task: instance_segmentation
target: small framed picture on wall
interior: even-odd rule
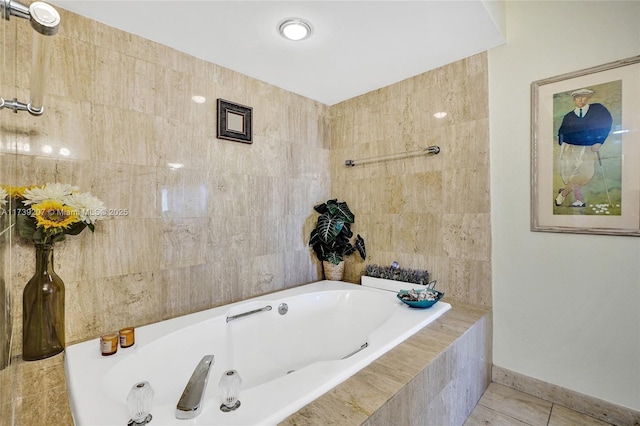
[[[217,99],[217,138],[250,144],[252,144],[252,108],[221,99]]]

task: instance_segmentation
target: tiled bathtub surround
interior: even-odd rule
[[[13,361],[12,367],[0,371],[0,389],[10,397],[15,391],[15,400],[13,405],[5,402],[0,408],[0,426],[19,426],[23,425],[44,426],[52,425],[61,426],[74,426],[69,404],[63,363],[64,352],[53,357],[40,361],[28,362],[17,359]]]
[[[281,423],[285,425],[391,425],[423,424],[436,426],[462,424],[482,395],[490,380],[491,362],[491,315],[487,309],[456,303],[449,312],[389,352],[355,375]],[[69,426],[73,425],[64,380],[63,354],[46,360],[32,363],[17,361],[16,380],[20,385],[16,408],[16,425],[52,425]],[[0,418],[0,426],[10,426],[9,417]],[[0,372],[0,380],[11,380],[9,376]]]
[[[282,425],[381,425],[462,425],[490,382],[491,361],[491,316],[488,310],[461,304],[453,304],[452,310],[380,358],[345,382],[311,403],[284,421]]]
[[[306,243],[314,219],[312,206],[333,196],[347,200],[357,216],[354,231],[362,233],[368,244],[369,262],[385,264],[397,259],[403,267],[429,268],[449,298],[490,307],[491,301],[488,153],[487,60],[483,53],[330,107],[58,8],[63,19],[55,42],[43,117],[0,111],[0,183],[18,185],[52,182],[72,183],[102,199],[113,214],[98,225],[94,234],[87,231],[56,246],[55,267],[67,288],[66,343],[86,340],[127,325],[138,326],[315,280],[321,272]],[[29,69],[17,64],[30,64],[32,30],[17,20],[3,22],[0,95],[28,99]],[[22,289],[34,271],[34,247],[14,238],[4,252],[2,276],[11,294],[13,326],[13,357],[21,356]],[[253,107],[254,143],[250,145],[218,140],[215,134],[217,97]],[[443,151],[436,157],[421,157],[346,169],[343,160],[412,150],[438,144]],[[31,367],[41,395],[63,389],[63,375],[37,363]],[[3,419],[11,398],[26,402],[22,389],[7,385],[2,392]],[[350,257],[347,266],[347,280],[357,282],[364,263]],[[192,102],[192,95],[206,96],[204,105]],[[438,111],[449,112],[443,120],[432,116]],[[14,374],[3,372],[15,384]],[[46,144],[52,153],[42,152]]]
[[[0,183],[18,185],[53,182],[72,183],[102,199],[113,214],[97,225],[95,234],[87,231],[55,246],[55,269],[66,284],[66,344],[93,338],[128,325],[138,326],[318,279],[318,270],[306,244],[313,204],[330,197],[329,136],[329,107],[223,68],[59,9],[63,20],[55,40],[43,117],[0,111]],[[32,29],[16,18],[1,26],[0,95],[28,99],[29,73]],[[33,382],[39,384],[37,397],[16,384],[15,365],[0,372],[4,378],[0,394],[0,418],[11,423],[13,405],[48,410],[52,391],[56,398],[66,398],[63,374],[42,366],[50,363],[44,360],[28,367]],[[18,360],[22,350],[22,289],[34,271],[34,247],[15,238],[3,244],[0,283],[10,291],[13,326],[12,356]],[[215,100],[219,97],[254,107],[254,145],[217,140]],[[192,95],[206,96],[207,103],[195,104]],[[51,155],[42,151],[45,145],[51,146]],[[61,148],[69,149],[69,155],[59,154]]]

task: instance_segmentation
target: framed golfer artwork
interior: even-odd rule
[[[587,69],[533,82],[531,86],[532,113],[531,123],[531,231],[640,236],[640,55]]]

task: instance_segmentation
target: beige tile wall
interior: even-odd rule
[[[37,117],[0,110],[0,183],[24,186],[54,181],[74,184],[102,199],[113,214],[97,225],[95,234],[87,231],[56,246],[55,268],[66,284],[66,343],[89,339],[131,323],[137,326],[318,279],[318,271],[305,242],[313,205],[329,197],[329,107],[251,78],[60,9],[63,22],[54,43],[45,115]],[[3,79],[1,96],[28,99],[32,31],[28,23],[14,19],[9,34],[17,35],[19,51],[7,38],[3,46],[11,63],[21,64],[14,85]],[[221,98],[253,107],[253,145],[216,139],[216,98]],[[34,251],[31,244],[13,242],[11,254],[12,269],[7,280],[11,287],[14,324],[14,354],[21,354],[21,292],[34,270]],[[206,104],[192,103],[192,95],[206,96]],[[168,163],[182,163],[185,167],[173,170]],[[68,148],[70,156],[59,155],[59,148]],[[51,155],[41,151],[46,144],[53,148]]]
[[[470,303],[491,306],[491,245],[489,179],[488,76],[487,55],[482,53],[341,103],[331,107],[331,171],[333,196],[347,200],[356,217],[354,232],[361,233],[365,239],[369,256],[366,263],[388,265],[396,259],[401,266],[429,270],[446,295]],[[369,159],[390,154],[418,151],[432,145],[441,147],[440,154],[433,156],[417,156],[400,160],[378,161],[346,168],[346,159]],[[357,282],[365,264],[353,255],[346,266],[347,279]],[[446,112],[447,116],[441,120],[434,117],[435,112]]]

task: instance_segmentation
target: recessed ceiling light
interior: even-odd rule
[[[434,117],[438,119],[441,119],[447,116],[447,113],[445,112],[437,112],[433,114]]]
[[[297,41],[307,38],[311,35],[312,29],[310,24],[306,21],[300,18],[289,18],[280,23],[278,28],[281,35],[286,38],[290,40]]]

